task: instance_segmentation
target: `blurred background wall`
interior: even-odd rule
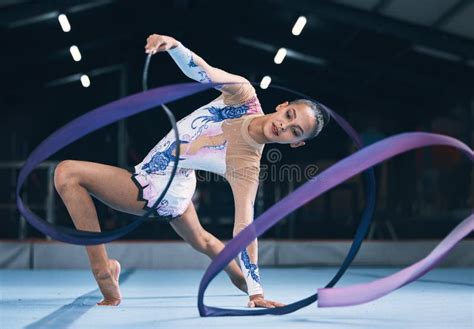
[[[410,131],[436,132],[454,137],[473,147],[474,143],[474,2],[462,0],[333,0],[304,0],[294,1],[272,0],[210,1],[199,0],[119,1],[58,1],[36,2],[10,0],[0,3],[1,71],[0,124],[0,238],[18,240],[44,237],[21,219],[15,205],[14,192],[18,170],[29,153],[47,136],[72,119],[110,101],[141,91],[141,77],[145,56],[143,47],[149,34],[155,33],[173,36],[213,65],[258,83],[268,74],[275,83],[303,92],[327,105],[349,120],[368,145],[390,135]],[[462,155],[448,148],[432,147],[409,152],[376,167],[378,183],[378,200],[374,221],[368,239],[389,240],[440,239],[474,208],[474,172],[472,164]],[[36,213],[57,224],[72,225],[69,216],[51,184],[55,165],[63,159],[78,159],[115,165],[132,170],[170,128],[161,110],[156,109],[98,131],[60,151],[29,178],[24,196]],[[264,174],[256,205],[257,215],[313,176],[354,151],[354,147],[333,121],[321,136],[299,149],[268,145],[262,161]],[[365,203],[361,178],[357,176],[296,211],[266,233],[263,239],[351,239]],[[223,239],[232,238],[233,201],[230,189],[220,177],[201,173],[195,199],[199,216],[205,228]],[[153,57],[149,85],[157,86],[188,81],[165,53]],[[179,239],[168,224],[158,220],[150,220],[125,239],[158,241]],[[217,96],[217,92],[208,92],[169,104],[179,119]],[[295,96],[270,88],[257,88],[264,112],[270,113],[280,103]],[[98,210],[104,230],[116,228],[133,220],[132,216],[114,211],[98,203]],[[300,15],[308,20],[301,34],[294,36],[291,29]],[[274,64],[274,56],[280,47],[287,48],[287,56],[281,65]],[[65,14],[72,28],[64,33],[58,20],[59,14]],[[81,53],[81,61],[74,61],[69,50],[75,44]],[[82,75],[88,75],[90,84],[87,88],[79,81]]]

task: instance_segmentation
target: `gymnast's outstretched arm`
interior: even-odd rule
[[[231,186],[234,198],[235,212],[233,235],[234,237],[253,222],[254,214],[254,202],[258,187],[258,173],[259,169],[255,167],[245,167],[234,170],[229,170],[226,174],[226,178],[229,182]],[[241,251],[238,256],[239,263],[245,278],[247,285],[247,290],[249,297],[249,307],[265,307],[270,308],[284,306],[280,302],[265,300],[264,293],[261,282],[258,265],[258,253],[257,240],[254,240],[249,246]]]
[[[211,66],[203,59],[184,46],[177,40],[168,36],[154,34],[147,37],[147,43],[145,47],[145,52],[154,54],[160,52],[167,51],[184,74],[195,81],[206,83],[204,82],[222,83],[235,82],[236,84],[226,85],[217,89],[225,93],[232,95],[242,92],[243,87],[249,90],[253,90],[248,80],[241,76],[229,73],[221,69]]]

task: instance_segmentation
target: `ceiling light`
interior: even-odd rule
[[[287,53],[287,50],[284,48],[280,48],[275,56],[274,61],[277,64],[281,64],[283,61]]]
[[[63,31],[65,32],[69,32],[71,29],[71,27],[67,17],[65,14],[62,14],[58,16],[58,20],[60,24]]]
[[[267,89],[271,82],[271,77],[269,76],[264,76],[261,81],[260,84],[261,89]]]
[[[88,76],[84,74],[83,74],[80,79],[83,87],[86,88],[90,86],[90,80]]]
[[[74,60],[75,61],[77,62],[81,60],[81,54],[77,46],[74,45],[70,47],[70,52]]]
[[[296,36],[300,35],[307,21],[307,20],[304,16],[300,16],[297,20],[292,29],[292,34]]]

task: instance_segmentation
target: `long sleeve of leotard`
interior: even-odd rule
[[[235,210],[235,214],[233,234],[234,237],[254,221],[254,203],[258,187],[258,180],[259,168],[255,166],[248,166],[250,167],[239,168],[227,173],[227,178],[231,186],[234,198]],[[258,247],[257,240],[255,240],[238,254],[238,260],[247,284],[248,294],[250,296],[258,294],[263,294],[263,289],[260,281],[260,277],[258,265]]]
[[[225,71],[210,65],[203,59],[184,46],[179,42],[177,47],[168,50],[169,54],[184,74],[193,80],[204,83],[212,82],[215,83],[235,83],[225,85],[219,88],[217,88],[223,92],[224,99],[227,104],[236,104],[241,103],[255,96],[255,90],[249,82],[248,80],[241,76],[229,73]]]

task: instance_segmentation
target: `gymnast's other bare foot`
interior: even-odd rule
[[[97,273],[94,273],[95,278],[99,286],[99,288],[104,297],[104,299],[100,302],[96,305],[105,306],[116,306],[120,304],[121,300],[121,295],[119,287],[119,279],[121,268],[120,263],[114,259],[109,259],[109,268],[102,271],[98,271]]]

